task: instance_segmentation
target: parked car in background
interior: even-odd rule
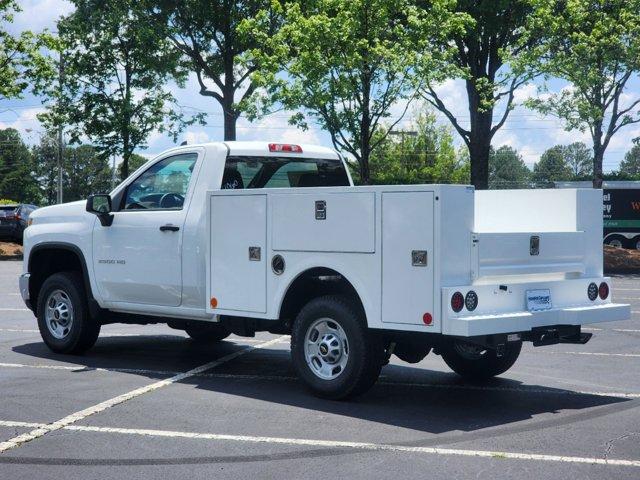
[[[11,205],[0,205],[0,239],[9,239],[22,244],[23,233],[27,225],[28,220],[31,213],[38,208],[34,205],[26,204],[15,204]]]

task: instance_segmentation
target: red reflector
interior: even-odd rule
[[[461,292],[456,292],[452,295],[451,300],[451,307],[453,311],[457,313],[461,311],[464,305],[464,298]]]
[[[297,153],[303,153],[302,149],[299,145],[291,144],[280,144],[271,143],[269,146],[269,152],[276,152]]]
[[[431,314],[429,313],[425,313],[423,316],[423,320],[424,324],[429,325],[430,325],[433,323],[433,319]]]
[[[605,300],[609,295],[609,288],[607,283],[606,282],[602,282],[599,287],[599,295],[602,300]]]

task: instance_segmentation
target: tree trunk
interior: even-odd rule
[[[603,174],[603,157],[606,146],[602,142],[603,133],[602,128],[602,120],[594,122],[592,138],[593,142],[593,151],[594,155],[593,162],[593,177],[592,182],[594,188],[598,189],[602,188]]]
[[[235,93],[234,58],[231,54],[226,54],[224,59],[225,63],[225,81],[224,88],[222,92],[222,104],[224,123],[224,141],[236,141],[236,123],[238,115],[234,107]]]
[[[123,135],[123,160],[121,170],[121,180],[125,180],[129,175],[129,163],[131,152],[129,142],[129,138],[128,133],[125,132]]]
[[[594,156],[593,163],[594,161],[593,170],[593,178],[592,182],[593,184],[593,188],[599,189],[602,188],[603,178],[603,164],[604,148],[600,145],[594,145]]]
[[[468,147],[470,155],[471,171],[471,183],[478,190],[488,189],[488,166],[491,141],[491,131],[493,116],[493,108],[481,111],[480,96],[476,89],[475,80],[468,80],[466,84],[469,102],[470,120],[469,138]]]

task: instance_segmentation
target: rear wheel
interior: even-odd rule
[[[294,366],[299,376],[309,389],[320,397],[332,399],[346,399],[366,392],[377,381],[384,359],[384,349],[382,343],[368,330],[363,314],[359,313],[360,309],[346,296],[323,296],[310,301],[299,313],[293,327],[291,339],[291,353]]]
[[[456,373],[470,380],[485,380],[503,373],[513,366],[520,353],[522,345],[522,341],[506,343],[504,354],[498,358],[496,350],[486,348],[479,345],[456,339],[447,343],[441,350],[442,357],[446,364]]]
[[[209,325],[195,326],[185,328],[186,333],[196,342],[203,342],[211,343],[220,341],[228,337],[231,333],[226,327],[220,324],[213,324]]]
[[[37,315],[39,330],[44,341],[50,349],[57,353],[75,354],[83,353],[94,345],[98,337],[101,325],[96,319],[91,318],[87,306],[86,297],[83,280],[81,274],[77,272],[63,272],[54,274],[45,280],[38,296],[38,302]]]
[[[607,239],[605,243],[610,246],[616,248],[622,248],[624,247],[625,239],[624,237],[617,235],[613,235]]]

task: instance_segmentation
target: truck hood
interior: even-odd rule
[[[86,209],[86,199],[63,204],[50,206],[38,209],[31,214],[31,217],[34,221],[34,223],[47,222],[62,222],[83,217],[87,214]]]

